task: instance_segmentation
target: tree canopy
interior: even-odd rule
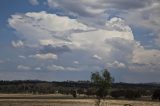
[[[98,72],[95,72],[91,74],[91,82],[94,83],[94,84],[96,88],[96,96],[99,98],[105,98],[106,97],[108,93],[108,89],[110,88],[113,81],[113,79],[107,69],[105,69],[100,72],[102,73]]]

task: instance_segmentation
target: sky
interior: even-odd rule
[[[107,68],[114,78],[116,82],[129,82],[133,83],[156,82],[160,82],[160,10],[160,0],[0,0],[0,75],[0,80],[35,80],[58,81],[71,80],[75,81],[80,80],[90,80],[91,71],[92,72],[100,71]]]

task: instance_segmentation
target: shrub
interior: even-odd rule
[[[140,92],[138,91],[131,90],[127,90],[125,93],[125,98],[130,99],[134,99],[142,97],[141,96]]]
[[[125,90],[115,90],[117,91],[113,91],[109,94],[114,98],[116,98],[116,99],[120,97],[124,97],[125,92],[123,91]]]
[[[154,91],[152,96],[152,100],[158,100],[156,99],[160,100],[160,89],[158,89]]]
[[[99,98],[105,98],[108,94],[108,90],[103,88],[99,88],[96,92],[96,96]]]
[[[88,97],[91,96],[96,95],[96,89],[92,88],[88,88],[90,89],[87,89],[86,94]]]
[[[72,92],[72,95],[75,99],[77,97],[77,93],[74,89]]]

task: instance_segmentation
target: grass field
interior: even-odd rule
[[[63,95],[38,95],[16,94],[1,94],[0,97],[0,106],[95,106],[96,99],[65,99],[59,98]],[[160,102],[142,101],[136,101],[130,100],[132,101],[126,100],[106,100],[101,102],[101,106],[160,106]],[[57,96],[57,99],[55,99],[55,96]],[[131,105],[126,105],[129,104]]]

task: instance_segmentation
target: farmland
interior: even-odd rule
[[[95,106],[96,100],[97,99],[72,99],[62,98],[63,95],[39,95],[21,94],[1,94],[0,97],[0,106]],[[109,99],[111,100],[102,100],[101,102],[101,106],[126,106],[124,105],[129,106],[129,105],[126,104],[130,104],[130,106],[156,106],[160,106],[160,102],[145,101],[127,100],[113,100]],[[55,98],[56,97],[58,98]]]
[[[53,99],[54,100],[48,99],[33,99],[35,100],[31,99],[2,99],[4,100],[0,100],[0,106],[95,106],[95,100],[87,99],[89,100],[79,99],[73,99],[75,100],[69,99],[55,99],[57,100]],[[160,106],[160,103],[158,102],[149,102],[139,101],[135,101],[119,100],[105,100],[107,101],[102,101],[101,106],[125,106],[125,104],[130,104],[132,106]]]

